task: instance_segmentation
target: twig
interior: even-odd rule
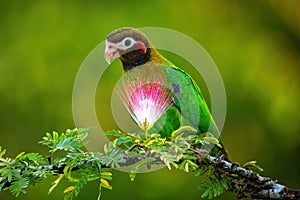
[[[195,156],[202,161],[197,163],[200,169],[203,162],[205,162],[214,167],[217,172],[221,174],[225,174],[229,177],[230,181],[230,185],[228,191],[231,191],[237,194],[237,199],[247,198],[258,199],[280,199],[295,200],[300,199],[300,190],[289,189],[285,186],[274,181],[267,177],[263,177],[256,173],[248,169],[238,166],[237,164],[228,162],[217,157],[214,157],[209,155],[203,158],[200,152],[195,151]],[[154,157],[155,159],[151,164],[161,164],[165,163],[161,160],[159,155],[154,153],[145,153],[134,156],[124,156],[125,162],[120,164],[120,167],[130,166],[143,160],[150,157]],[[37,170],[42,169],[48,169],[56,174],[63,174],[64,169],[67,164],[61,163],[63,164],[45,165],[36,167]],[[6,189],[10,187],[12,183],[7,180],[0,177],[0,185],[3,184],[2,190]],[[79,163],[76,168],[73,168],[74,171],[78,170],[82,165],[89,164],[93,162],[87,159],[86,161]],[[104,168],[110,168],[110,166],[101,166]],[[20,174],[22,174],[22,169],[20,169]]]

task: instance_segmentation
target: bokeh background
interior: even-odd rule
[[[123,26],[142,27],[152,26],[170,28],[186,34],[198,41],[209,53],[217,65],[223,77],[227,93],[228,106],[226,123],[222,133],[223,140],[227,147],[233,160],[241,163],[255,159],[265,169],[264,175],[270,176],[293,188],[300,188],[300,139],[299,135],[300,131],[300,25],[300,1],[294,0],[282,1],[278,0],[214,1],[161,1],[157,0],[147,1],[46,1],[0,1],[0,114],[0,145],[8,149],[7,156],[14,156],[21,151],[47,153],[47,149],[37,144],[45,132],[60,131],[74,127],[72,115],[72,87],[78,68],[89,52],[113,30]],[[197,189],[198,179],[192,175],[177,171],[160,170],[152,173],[138,175],[134,182],[130,182],[128,174],[115,171],[112,191],[104,190],[101,199],[143,199],[147,200],[180,199],[200,199],[200,193]],[[21,195],[18,199],[24,200],[47,199],[63,199],[62,193],[63,187],[58,188],[49,197],[47,193],[53,179],[49,178],[45,183],[29,189],[27,195]],[[97,183],[86,186],[77,199],[97,199]],[[0,192],[0,200],[16,199],[8,191]],[[217,199],[234,199],[234,195],[229,192]],[[120,73],[120,63],[116,62],[112,71],[114,73]],[[104,117],[103,122],[108,128],[115,125]],[[103,81],[109,88],[113,78],[106,77]],[[101,113],[110,113],[109,108],[105,108]],[[111,98],[104,93],[102,98]]]

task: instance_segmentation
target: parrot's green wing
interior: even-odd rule
[[[176,130],[181,126],[192,126],[198,130],[198,134],[210,132],[218,139],[220,144],[222,148],[218,147],[211,150],[217,154],[221,150],[225,156],[225,159],[229,160],[228,153],[223,145],[221,140],[219,131],[212,117],[208,107],[203,97],[199,88],[192,78],[185,72],[172,64],[173,63],[167,62],[162,64],[165,68],[165,71],[169,88],[173,91],[173,104],[156,123],[152,131],[160,133],[164,137],[169,138],[174,130]]]
[[[175,130],[180,126],[191,126],[199,130],[199,134],[210,131],[215,137],[219,138],[219,133],[217,128],[213,120],[207,105],[203,97],[199,88],[191,77],[186,73],[169,62],[166,62],[162,64],[164,66],[168,84],[168,87],[172,90],[174,95],[173,100],[173,104],[162,117],[162,120],[158,120],[157,124],[162,127],[161,123],[165,123],[164,127],[168,129],[162,129],[161,132],[165,131],[163,135],[167,135],[171,134],[170,130]],[[175,123],[173,124],[167,124],[169,123]],[[177,117],[181,116],[181,118]],[[171,128],[173,125],[173,129]]]
[[[178,129],[181,125],[181,116],[180,109],[176,106],[173,104],[158,120],[155,124],[149,131],[149,133],[158,133],[164,138],[165,138],[169,139],[173,131]]]

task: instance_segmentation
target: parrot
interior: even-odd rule
[[[199,135],[209,132],[219,140],[221,147],[217,147],[217,152],[222,154],[225,160],[230,161],[229,155],[220,138],[220,132],[212,116],[199,87],[189,74],[180,68],[176,66],[170,61],[159,53],[145,34],[137,29],[129,27],[125,27],[112,31],[106,38],[106,43],[104,56],[108,64],[113,60],[119,59],[122,63],[123,73],[128,73],[133,70],[141,68],[143,66],[157,65],[162,66],[163,70],[156,70],[156,73],[164,73],[166,77],[165,81],[167,81],[173,93],[171,104],[160,118],[165,120],[162,128],[154,125],[149,131],[154,132],[158,130],[162,137],[170,139],[172,132],[176,130],[181,126],[186,124],[193,127],[198,130]],[[160,119],[154,124],[160,124]]]

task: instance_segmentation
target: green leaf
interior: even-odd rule
[[[187,160],[187,164],[188,163],[191,168],[192,166],[193,171],[194,170],[198,168],[198,165],[190,160]]]
[[[104,134],[107,136],[111,136],[120,137],[124,134],[122,132],[114,130],[108,130],[110,131],[106,131]]]
[[[210,191],[208,187],[203,193],[202,192],[201,198],[204,198],[208,196]]]
[[[1,145],[0,147],[0,157],[1,159],[6,152],[6,149],[2,149]],[[0,161],[1,161],[1,160],[0,159]]]
[[[136,174],[137,173],[129,173],[130,180],[133,181],[135,180]]]
[[[185,172],[189,172],[189,165],[187,161],[184,166],[184,170]]]
[[[246,162],[243,166],[244,168],[249,169],[255,172],[259,173],[263,172],[263,168],[261,168],[258,164],[257,166],[257,161],[248,161],[250,162]]]
[[[50,194],[57,186],[63,178],[64,176],[64,174],[60,174],[57,179],[53,182],[51,188],[49,189],[48,194]]]
[[[190,155],[186,156],[185,155],[185,159],[190,160],[197,160],[197,157]]]
[[[105,171],[103,172],[101,172],[100,175],[101,178],[109,180],[112,180],[112,173],[108,171],[107,172]]]
[[[20,153],[16,156],[15,160],[17,160],[21,158],[22,158],[22,157],[25,153],[26,152],[22,152]]]
[[[116,145],[118,146],[122,144],[132,142],[132,139],[131,138],[121,137],[117,139]]]
[[[224,192],[223,191],[228,189],[228,181],[226,176],[225,175],[221,175],[219,174],[215,171],[213,166],[207,166],[203,165],[201,169],[200,168],[196,174],[196,176],[200,176],[200,186],[198,187],[200,190],[204,190],[204,191],[201,197],[203,198],[207,197],[207,198],[211,199],[220,195]]]
[[[187,132],[192,132],[197,133],[197,130],[194,128],[190,126],[181,126],[180,128],[172,132],[171,136],[172,138],[176,137],[181,134]]]
[[[20,193],[22,193],[26,194],[26,192],[25,188],[29,187],[28,186],[29,181],[27,179],[20,176],[19,177],[15,177],[13,182],[11,183],[10,190],[13,195],[17,197],[18,197]]]
[[[209,190],[208,199],[212,199],[213,195],[213,190],[210,188]]]

